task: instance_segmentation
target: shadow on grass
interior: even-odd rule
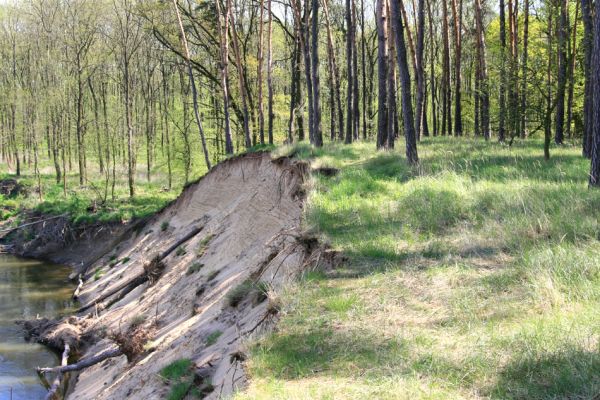
[[[572,350],[565,350],[561,353],[521,359],[508,364],[500,373],[500,378],[490,392],[490,397],[496,399],[597,399],[600,394],[600,353],[591,351]]]
[[[352,376],[362,371],[386,365],[390,366],[402,364],[406,362],[405,358],[408,352],[405,344],[392,339],[386,339],[371,332],[343,332],[327,327],[322,327],[308,332],[296,333],[276,333],[271,337],[266,345],[260,345],[253,349],[254,357],[254,374],[266,377],[274,377],[282,379],[300,379],[305,377],[321,375]],[[379,376],[383,371],[376,371]]]

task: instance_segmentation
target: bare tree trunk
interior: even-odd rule
[[[273,22],[272,13],[272,0],[267,0],[268,8],[268,39],[267,37],[268,44],[267,67],[267,76],[268,98],[268,141],[270,145],[274,143],[273,131],[274,119],[273,103],[274,99],[273,80],[272,74],[273,70],[272,62],[273,64],[272,37],[272,20]]]
[[[352,58],[353,56],[352,64],[353,70],[352,74],[353,92],[353,106],[354,116],[353,120],[354,124],[353,129],[353,134],[354,140],[358,140],[360,127],[359,87],[358,68],[358,52],[356,40],[357,18],[356,4],[354,0],[352,0]]]
[[[442,123],[442,135],[450,135],[452,130],[451,111],[451,98],[450,75],[449,35],[448,16],[447,0],[442,0],[443,20],[442,34],[443,38],[443,64],[442,93],[443,103],[442,110],[443,114]]]
[[[457,8],[457,0],[452,0],[453,15],[454,23],[454,31],[455,39],[454,37],[455,51],[454,57],[455,75],[455,98],[454,131],[454,136],[462,136],[462,121],[461,98],[461,78],[462,70],[461,72],[462,40],[462,0],[461,0]]]
[[[362,78],[362,105],[363,139],[367,140],[367,133],[368,129],[367,124],[367,76],[366,67],[367,69],[366,60],[366,48],[365,25],[365,13],[364,0],[361,0],[361,56]]]
[[[313,88],[314,128],[314,145],[320,148],[323,144],[323,140],[321,128],[320,90],[319,65],[318,43],[319,29],[319,0],[312,0],[312,15],[311,38],[311,64]]]
[[[591,62],[593,49],[593,35],[592,4],[592,0],[581,0],[582,19],[584,27],[584,35],[582,43],[584,47],[584,69],[585,81],[583,114],[584,118],[583,125],[583,138],[582,153],[586,158],[591,158],[592,150],[593,109],[593,101],[594,96],[593,85],[591,72],[592,68]]]
[[[235,62],[238,74],[239,89],[241,98],[243,118],[243,126],[245,143],[245,147],[249,149],[252,145],[251,143],[250,120],[248,105],[248,96],[245,82],[240,50],[239,46],[235,20],[233,12],[232,0],[226,0],[227,4],[227,10],[229,14],[230,26],[235,59]]]
[[[405,43],[404,38],[404,30],[400,13],[398,2],[403,0],[391,1],[392,28],[394,32],[396,46],[397,60],[401,85],[402,105],[402,110],[406,148],[406,156],[409,163],[414,165],[418,163],[418,157],[416,143],[416,137],[414,123],[414,118],[411,97],[411,84]]]
[[[354,80],[352,75],[354,71],[353,66],[353,58],[352,31],[353,27],[352,20],[352,0],[346,0],[345,3],[346,8],[345,12],[346,28],[346,57],[347,77],[348,75],[346,106],[347,110],[346,121],[346,128],[345,143],[350,144],[353,139],[354,113],[353,90],[353,84]]]
[[[524,7],[524,11],[523,42],[522,69],[520,101],[521,101],[520,108],[520,130],[521,138],[525,138],[526,134],[527,111],[526,113],[527,98],[528,55],[529,29],[529,0],[525,0]]]
[[[566,136],[570,139],[572,135],[571,127],[573,119],[574,85],[575,81],[574,77],[574,73],[576,61],[577,41],[577,30],[579,11],[579,2],[576,2],[575,16],[573,25],[571,51],[569,59],[568,83],[567,106]]]
[[[224,123],[225,137],[225,150],[227,154],[233,154],[234,150],[231,136],[230,117],[229,105],[228,76],[229,48],[227,34],[229,30],[229,11],[222,12],[220,0],[216,0],[217,12],[217,18],[219,34],[221,54],[220,71],[221,69],[221,86],[223,94]]]
[[[424,105],[425,97],[425,83],[423,55],[424,49],[425,21],[425,0],[418,0],[417,34],[416,53],[417,74],[416,78],[417,82],[416,111],[416,117],[415,124],[417,139],[418,141],[423,134],[423,128],[425,120],[425,109]]]
[[[506,70],[506,39],[505,6],[504,0],[499,0],[500,45],[501,46],[500,75],[499,116],[498,141],[502,142],[505,140],[506,130],[505,132],[506,108],[506,87],[507,83]]]
[[[555,134],[554,139],[556,144],[562,144],[564,140],[564,109],[567,72],[566,47],[567,37],[566,27],[567,23],[567,0],[560,0],[560,14],[558,22],[558,62],[557,101],[555,116]]]
[[[259,134],[259,139],[261,144],[264,144],[265,137],[264,136],[264,118],[263,95],[263,53],[264,9],[264,0],[260,0],[259,5],[258,38],[258,51],[257,58],[258,64],[257,68],[258,102]]]
[[[490,137],[490,104],[489,85],[487,68],[485,36],[483,30],[483,12],[481,0],[476,0],[476,10],[475,8],[476,16],[477,41],[479,74],[479,89],[478,93],[480,101],[480,124],[484,138],[489,141]]]
[[[192,90],[194,113],[201,140],[205,160],[206,168],[210,171],[211,167],[208,150],[206,144],[205,136],[199,112],[196,86],[190,59],[190,55],[184,28],[181,19],[177,2],[177,0],[173,0],[173,2],[177,16],[180,29],[181,38],[184,47],[187,67],[191,90]]]
[[[593,131],[592,129],[593,141],[590,176],[589,181],[590,187],[600,187],[600,94],[593,97],[592,109],[593,113],[592,115]],[[593,92],[596,94],[600,93],[600,13],[597,9],[594,16],[593,46],[591,64],[591,77],[593,84]]]
[[[327,0],[323,0],[323,9],[325,14],[327,34],[329,61],[331,93],[330,105],[331,111],[331,140],[333,141],[337,137],[343,138],[344,130],[343,113],[341,103],[340,83],[339,70],[337,63],[330,20]],[[339,131],[335,133],[336,119]]]
[[[430,68],[431,104],[432,115],[433,129],[433,136],[438,136],[438,114],[437,112],[439,103],[436,104],[436,91],[437,89],[435,75],[435,61],[437,52],[434,48],[434,39],[436,35],[436,31],[434,29],[433,20],[433,16],[431,8],[431,0],[427,0],[427,8],[429,19],[429,27],[430,49]]]
[[[376,0],[376,13],[377,27],[378,49],[378,55],[377,59],[378,67],[378,117],[377,148],[383,148],[387,139],[388,126],[387,119],[387,75],[388,71],[387,50],[387,16],[385,0]],[[351,112],[351,105],[348,105],[349,112]],[[348,104],[351,104],[349,100]]]

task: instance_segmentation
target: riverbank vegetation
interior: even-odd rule
[[[306,273],[302,281],[282,293],[282,317],[275,332],[249,346],[250,389],[239,399],[297,398],[460,399],[482,398],[505,399],[592,398],[600,391],[597,302],[600,291],[599,244],[600,193],[588,190],[585,176],[588,166],[576,147],[558,147],[549,163],[538,151],[539,142],[516,144],[512,148],[468,139],[458,144],[452,139],[428,139],[420,142],[422,167],[409,167],[395,152],[377,153],[370,144],[332,145],[316,150],[301,146],[296,153],[320,165],[341,168],[336,177],[317,176],[307,206],[305,223],[349,259],[336,271]]]

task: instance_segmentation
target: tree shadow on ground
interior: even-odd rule
[[[408,353],[407,344],[394,339],[388,339],[369,331],[341,331],[326,326],[304,332],[276,333],[269,340],[267,346],[259,345],[254,350],[260,366],[256,371],[256,375],[273,376],[282,379],[301,379],[306,377],[322,375],[351,376],[357,372],[357,367],[368,369],[383,365],[393,366],[405,363],[405,358]]]
[[[490,391],[489,396],[494,399],[597,399],[600,394],[600,352],[595,351],[570,350],[566,349],[559,353],[531,356],[516,360],[510,363],[501,371],[499,380]]]

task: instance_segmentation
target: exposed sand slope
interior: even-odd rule
[[[89,357],[115,345],[103,332],[126,332],[133,320],[140,321],[150,334],[148,346],[155,350],[144,354],[129,364],[125,356],[110,359],[85,370],[73,379],[68,399],[162,399],[168,392],[168,387],[158,375],[160,369],[179,358],[193,359],[198,374],[211,381],[215,390],[206,398],[218,398],[229,394],[244,383],[244,373],[238,352],[244,338],[258,331],[275,317],[269,300],[258,301],[255,296],[247,296],[235,307],[230,306],[227,297],[230,290],[249,278],[266,282],[277,288],[296,275],[310,260],[310,249],[298,239],[302,208],[302,185],[306,169],[305,164],[285,159],[272,161],[268,153],[257,153],[234,158],[217,166],[201,180],[187,188],[177,200],[148,222],[135,237],[123,242],[88,269],[88,278],[80,297],[82,304],[95,299],[142,273],[144,264],[196,227],[203,227],[202,231],[185,243],[180,251],[175,251],[164,259],[165,269],[159,280],[152,285],[146,282],[115,303],[115,296],[101,303],[97,317],[90,308],[91,316],[80,320],[79,326],[92,343],[82,356]],[[216,331],[223,333],[210,347],[206,342],[207,336]],[[128,257],[130,261],[110,267],[110,261],[115,258],[121,260]],[[190,266],[196,263],[204,264],[197,272],[189,273]],[[105,274],[96,280],[93,273],[100,269]]]

